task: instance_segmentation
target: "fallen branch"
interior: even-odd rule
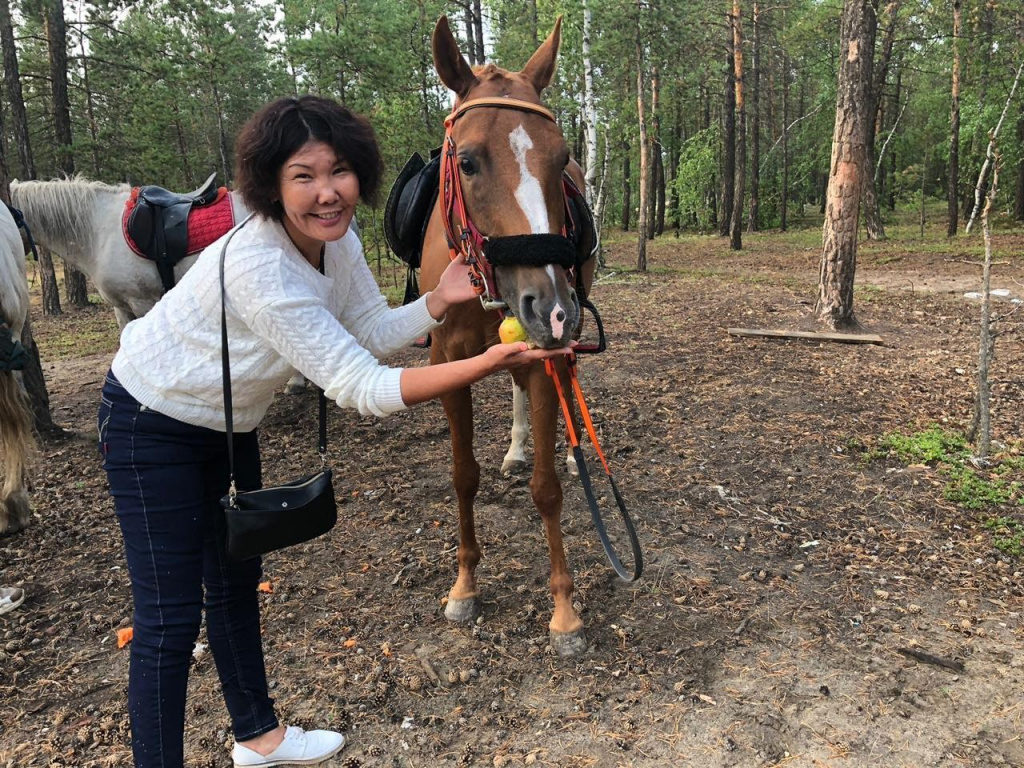
[[[850,334],[830,332],[814,332],[760,329],[727,328],[727,332],[731,335],[743,337],[761,337],[802,339],[843,343],[866,344],[884,344],[883,340],[880,336],[873,334]]]
[[[909,648],[897,648],[897,652],[903,655],[914,659],[920,662],[934,665],[946,668],[961,673],[965,671],[965,667],[963,663],[954,659],[937,656],[920,650]]]

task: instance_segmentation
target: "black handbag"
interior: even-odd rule
[[[233,424],[226,314],[224,275],[225,253],[230,236],[222,251],[220,264],[223,386],[230,484],[229,492],[220,501],[225,512],[228,555],[234,559],[243,560],[310,540],[327,532],[337,523],[337,509],[330,469],[326,467],[327,432],[326,423],[327,404],[323,389],[319,390],[319,432],[318,447],[321,463],[320,472],[281,485],[250,491],[239,491],[236,486],[233,456]],[[324,258],[321,254],[320,272],[324,272]]]

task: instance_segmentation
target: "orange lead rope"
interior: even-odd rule
[[[643,570],[642,553],[634,526],[600,445],[578,380],[575,355],[567,357],[569,376],[585,427],[604,468],[629,537],[634,565],[632,575],[622,564],[611,543],[590,482],[589,473],[572,420],[568,404],[556,367],[551,359],[544,360],[545,370],[553,381],[566,423],[567,431],[594,523],[608,559],[620,578],[628,582],[639,580]]]

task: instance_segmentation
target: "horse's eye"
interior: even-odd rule
[[[474,175],[477,171],[476,164],[468,157],[461,157],[459,163],[461,171],[467,175]]]

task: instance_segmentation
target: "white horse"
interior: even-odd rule
[[[12,205],[21,210],[34,239],[60,255],[62,259],[86,275],[105,302],[113,308],[119,328],[123,329],[129,322],[147,313],[163,295],[164,289],[155,263],[134,253],[125,241],[122,230],[122,217],[132,189],[128,184],[111,185],[77,176],[69,179],[45,181],[12,181],[11,186]],[[230,195],[236,223],[245,218],[249,212],[238,193],[233,190]],[[175,282],[195,263],[198,253],[183,258],[174,268]],[[292,393],[300,391],[306,382],[297,374],[289,381],[287,390]]]
[[[26,484],[27,464],[34,449],[33,422],[28,400],[18,375],[12,371],[4,370],[0,366],[0,494],[0,534],[18,532],[29,522],[30,508]],[[24,247],[17,227],[7,207],[0,202],[0,329],[9,330],[14,341],[28,341],[26,328],[29,309],[29,299],[25,273]],[[8,360],[0,351],[0,364]]]

